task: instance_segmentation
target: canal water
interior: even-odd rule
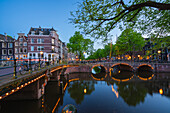
[[[66,77],[63,77],[63,84],[56,81],[50,82],[49,81],[45,89],[45,95],[41,99],[37,100],[7,101],[1,101],[0,106],[0,113],[50,113],[52,112],[57,113],[61,113],[63,108],[67,105],[71,104],[75,106],[77,110],[77,113],[162,113],[170,113],[170,77],[169,73],[164,73],[154,74],[149,80],[140,78],[136,76],[132,78],[131,74],[127,74],[131,79],[123,82],[111,78],[110,75],[105,74],[99,78],[94,75],[90,73],[77,73],[69,75],[69,82],[67,82]],[[63,87],[63,90],[60,88]]]

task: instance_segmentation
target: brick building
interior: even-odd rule
[[[26,35],[25,37],[25,33],[18,33],[18,38],[19,39],[15,40],[15,58],[18,59],[27,59],[28,49],[28,41]]]
[[[5,60],[10,59],[14,59],[14,39],[12,38],[13,37],[7,36],[6,32],[5,35],[0,34],[0,59],[4,59]]]
[[[58,45],[59,36],[53,28],[40,28],[42,27],[36,28],[32,28],[32,26],[28,34],[28,58],[41,58],[46,59],[44,58],[48,59],[53,60],[51,59],[58,60],[59,56],[59,52]]]

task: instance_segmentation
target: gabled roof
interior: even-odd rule
[[[7,36],[7,41],[5,35],[0,34],[0,40],[3,41],[1,40],[9,42],[13,42],[15,39],[9,36]]]
[[[39,35],[39,31],[42,31],[43,33],[43,35],[49,35],[50,33],[50,31],[55,31],[56,32],[56,30],[54,30],[53,26],[52,28],[40,28],[42,27],[36,28],[32,28],[31,26],[29,33],[28,32],[29,36],[33,30],[35,33],[35,35]]]

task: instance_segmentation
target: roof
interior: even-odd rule
[[[6,41],[6,39],[5,35],[0,34],[0,41]],[[15,40],[15,39],[7,35],[7,41],[11,42]]]
[[[31,26],[29,33],[27,34],[31,34],[31,31],[35,31],[35,35],[39,35],[39,31],[42,31],[43,33],[43,35],[49,35],[50,33],[50,31],[55,31],[56,33],[56,31],[53,27],[51,28],[40,28],[42,27],[36,28],[32,28]]]

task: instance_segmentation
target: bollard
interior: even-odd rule
[[[60,94],[63,94],[64,92],[63,81],[60,81]]]
[[[31,58],[29,58],[29,74],[30,74],[32,69],[31,68]]]
[[[16,59],[14,59],[14,73],[13,78],[16,79],[17,77],[16,66],[17,68],[16,63]]]

